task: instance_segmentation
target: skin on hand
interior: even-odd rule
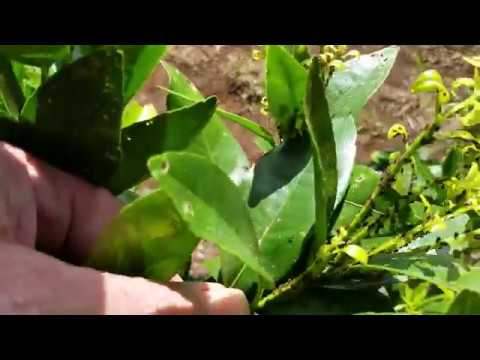
[[[249,305],[244,295],[240,290],[226,288],[219,284],[195,283],[182,282],[177,278],[166,284],[159,284],[140,278],[132,278],[98,271],[78,266],[85,261],[103,227],[117,214],[121,207],[120,202],[106,190],[94,186],[52,167],[47,164],[8,144],[0,142],[0,264],[4,270],[0,272],[0,314],[241,314],[249,314]]]

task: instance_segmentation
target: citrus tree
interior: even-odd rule
[[[0,140],[19,146],[53,165],[111,191],[127,204],[105,229],[85,266],[164,282],[176,274],[187,276],[192,253],[202,239],[217,245],[221,254],[205,263],[210,279],[245,291],[256,314],[471,314],[480,312],[480,269],[476,262],[480,220],[479,130],[480,116],[480,59],[465,58],[472,66],[472,78],[460,78],[447,85],[436,70],[427,70],[411,86],[413,93],[430,93],[435,99],[434,115],[428,127],[412,138],[402,124],[395,124],[385,136],[404,140],[403,150],[377,155],[370,166],[356,164],[357,121],[364,106],[388,77],[400,49],[391,46],[364,56],[344,45],[323,45],[319,54],[312,55],[307,45],[270,45],[257,48],[254,57],[265,62],[265,99],[261,102],[279,131],[274,135],[253,121],[220,108],[215,97],[205,98],[181,72],[162,58],[167,50],[166,45],[36,45],[1,45],[0,50]],[[140,105],[134,98],[159,64],[168,72],[167,110],[159,115],[152,107]],[[256,164],[251,164],[223,121],[233,121],[250,131],[264,154]],[[147,195],[139,196],[135,189],[152,176],[159,186]],[[430,145],[443,142],[448,150],[441,160],[429,155]]]

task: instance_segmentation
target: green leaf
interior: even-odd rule
[[[339,215],[333,228],[335,230],[341,227],[349,224],[367,201],[379,182],[381,177],[379,173],[369,167],[361,165],[356,165],[353,170],[349,186],[346,197]]]
[[[361,247],[357,245],[352,244],[346,246],[343,251],[349,256],[353,259],[359,262],[365,266],[368,262],[368,254],[366,250]]]
[[[149,174],[147,162],[151,156],[168,151],[179,151],[187,148],[208,122],[214,113],[217,99],[213,97],[188,107],[167,112],[147,121],[137,123],[126,128],[122,132],[122,151],[123,155],[118,169],[110,181],[108,187],[114,194],[118,194],[148,178]]]
[[[268,45],[266,49],[267,54],[266,59],[266,91],[269,104],[269,111],[272,115],[278,127],[282,136],[288,138],[295,126],[298,117],[302,117],[303,111],[302,102],[303,102],[307,80],[307,74],[305,70],[293,56],[283,47],[279,45]]]
[[[0,53],[8,58],[25,64],[39,66],[48,65],[56,61],[61,60],[69,56],[70,52],[70,45],[0,45]]]
[[[37,91],[38,104],[36,128],[50,138],[51,142],[48,147],[48,160],[54,164],[99,185],[104,185],[112,175],[118,164],[120,157],[120,125],[122,110],[122,82],[121,55],[114,51],[101,51],[93,54],[65,67]]]
[[[122,129],[130,126],[138,122],[149,120],[153,118],[158,115],[158,113],[154,106],[151,104],[143,106],[139,104],[136,100],[132,100],[125,108],[123,112],[122,119]]]
[[[478,293],[480,293],[480,269],[476,268],[474,268],[469,271],[461,275],[459,279],[457,279],[456,284],[457,284],[463,289],[469,290]]]
[[[20,147],[51,164],[97,185],[106,185],[117,167],[120,159],[120,125],[122,110],[122,80],[121,55],[113,51],[105,51],[95,53],[65,67],[48,80],[37,92],[38,109],[36,124],[23,123],[0,132],[0,138]]]
[[[160,60],[165,54],[167,50],[167,45],[123,45],[118,47],[124,52],[125,66],[124,93],[124,99],[125,103],[128,103],[132,97],[136,95],[150,77],[159,64]]]
[[[448,178],[455,176],[459,169],[463,168],[463,154],[460,149],[454,146],[448,153],[442,165],[442,175]]]
[[[451,305],[448,310],[448,315],[480,315],[480,294],[468,290],[464,290],[456,297],[454,301]]]
[[[406,253],[398,253],[396,254],[384,254],[376,256],[370,259],[368,265],[361,266],[366,269],[381,270],[404,275],[413,278],[424,280],[444,288],[455,290],[462,289],[458,282],[459,278],[465,271],[454,257],[445,254],[437,255],[433,255]]]
[[[339,117],[332,119],[333,129],[336,149],[337,167],[338,179],[337,186],[337,190],[335,202],[335,208],[340,204],[346,193],[355,164],[356,152],[357,129],[356,128],[354,116],[347,116],[345,117]]]
[[[307,89],[305,101],[305,107],[306,121],[312,144],[314,164],[315,190],[316,214],[316,221],[315,225],[316,235],[316,243],[314,246],[314,252],[326,241],[329,221],[335,202],[337,190],[337,178],[336,147],[333,132],[332,121],[330,117],[328,104],[325,95],[325,87],[321,72],[320,64],[318,58],[313,59],[307,83]]]
[[[300,294],[271,303],[261,313],[268,315],[343,315],[370,312],[392,312],[393,310],[390,300],[376,289],[348,290],[326,289],[307,289]]]
[[[188,147],[187,151],[193,153],[204,156],[217,166],[232,179],[236,182],[237,175],[243,173],[245,168],[249,168],[249,162],[242,148],[219,117],[215,115],[192,144]],[[179,96],[172,93],[167,96],[167,109],[172,110],[191,105],[191,101],[183,97],[197,101],[205,100],[203,96],[196,88],[179,70],[167,63],[162,63],[168,74],[170,81],[170,89],[176,93],[184,95],[184,96]]]
[[[310,141],[308,136],[299,136],[294,138],[290,138],[262,157],[257,163],[254,169],[254,176],[248,202],[249,207],[255,207],[263,200],[290,183],[306,166],[311,158]]]
[[[40,87],[41,83],[41,68],[27,65],[12,61],[12,67],[20,87],[21,87],[24,97],[27,98],[31,97],[36,90]]]
[[[231,180],[216,166],[201,156],[185,153],[166,153],[150,159],[148,165],[152,174],[159,182],[163,190],[168,194],[177,210],[196,236],[213,242],[223,250],[239,258],[249,267],[270,283],[274,282],[271,275],[261,262],[255,232],[250,217],[239,190]]]
[[[307,45],[283,45],[283,46],[288,52],[290,54],[295,57],[296,60],[300,63],[301,63],[310,58],[311,54],[310,56],[309,50]]]
[[[367,103],[370,98],[377,92],[388,76],[394,64],[399,51],[399,47],[391,46],[367,55],[363,55],[358,58],[346,62],[346,68],[342,71],[335,71],[329,82],[327,93],[327,97],[329,104],[332,118],[341,117],[352,115],[357,119],[360,112]]]
[[[124,207],[121,211],[105,229],[99,239],[97,245],[86,265],[103,270],[133,276],[144,276],[155,281],[168,281],[176,274],[185,272],[190,261],[191,254],[198,243],[199,239],[192,234],[177,212],[168,196],[163,192],[158,190],[148,195],[143,197]]]
[[[401,196],[406,196],[410,193],[413,177],[413,168],[411,164],[407,162],[401,169],[399,174],[395,178],[395,180],[391,187]]]
[[[306,235],[314,223],[315,219],[315,206],[313,194],[314,190],[313,167],[311,162],[292,182],[263,201],[255,208],[250,210],[251,215],[257,236],[262,259],[271,265],[273,278],[278,281],[285,276],[300,256]]]
[[[271,146],[275,146],[275,141],[272,135],[263,127],[257,123],[244,117],[238,115],[219,108],[218,108],[216,112],[217,115],[223,118],[233,122],[237,124],[250,131],[251,133],[264,140]]]
[[[19,115],[25,101],[25,99],[21,88],[17,80],[10,61],[4,57],[0,55],[0,96],[2,99],[8,114],[14,118],[18,118]]]
[[[249,131],[256,136],[256,141],[261,140],[267,142],[269,147],[275,146],[275,141],[272,135],[263,127],[257,123],[249,119],[239,115],[232,113],[220,108],[217,108],[216,113],[217,116],[235,123],[241,126]],[[164,87],[159,86],[157,87],[165,91],[169,94],[173,95],[187,101],[191,103],[195,103],[195,100],[189,98],[185,95]]]
[[[468,223],[470,218],[467,214],[463,214],[458,216],[451,219],[446,220],[443,228],[437,230],[429,233],[416,239],[405,248],[411,250],[426,247],[431,247],[441,242],[450,243],[458,237],[465,232]],[[458,248],[454,247],[451,251]]]

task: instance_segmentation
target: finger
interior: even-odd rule
[[[121,204],[115,197],[106,190],[92,185],[83,180],[59,170],[19,149],[14,148],[13,154],[13,160],[23,165],[27,170],[34,192],[37,208],[37,235],[39,248],[51,254],[58,255],[64,255],[70,260],[76,263],[83,263],[103,228],[120,210]]]
[[[243,292],[237,289],[225,288],[223,285],[214,283],[191,283],[172,283],[168,284],[169,288],[181,294],[186,298],[190,300],[193,306],[192,313],[199,315],[246,315],[250,314],[249,304]]]

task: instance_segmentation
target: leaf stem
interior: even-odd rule
[[[387,170],[383,177],[362,209],[355,217],[350,225],[343,234],[338,238],[338,243],[346,245],[358,242],[362,237],[361,231],[352,238],[351,234],[357,230],[363,223],[365,219],[373,210],[374,204],[378,196],[382,194],[384,190],[394,179],[408,159],[423,145],[432,139],[435,132],[439,130],[440,126],[449,116],[449,113],[445,114],[441,114],[439,106],[437,103],[434,121],[423,131],[422,131],[410,145],[407,144],[405,150]],[[260,299],[256,305],[257,310],[261,309],[271,302],[283,296],[288,292],[302,287],[309,281],[313,279],[318,280],[324,273],[328,265],[334,266],[342,259],[342,255],[334,259],[331,257],[340,252],[334,250],[339,247],[327,243],[321,246],[313,262],[305,271],[295,278],[290,280],[285,283],[280,285],[268,295],[262,299]],[[394,249],[402,246],[406,243],[403,238],[400,244],[397,237],[388,242],[384,250]],[[331,264],[331,259],[335,262]],[[346,240],[350,237],[350,241]]]
[[[274,139],[272,135],[265,128],[258,124],[246,118],[217,107],[216,111],[217,115],[225,119],[235,123],[241,126],[247,130],[268,142],[270,145],[275,146],[276,144]],[[180,97],[185,100],[189,101],[193,103],[197,101],[182,94],[170,89],[166,88],[162,86],[158,86],[158,88],[170,94]]]

